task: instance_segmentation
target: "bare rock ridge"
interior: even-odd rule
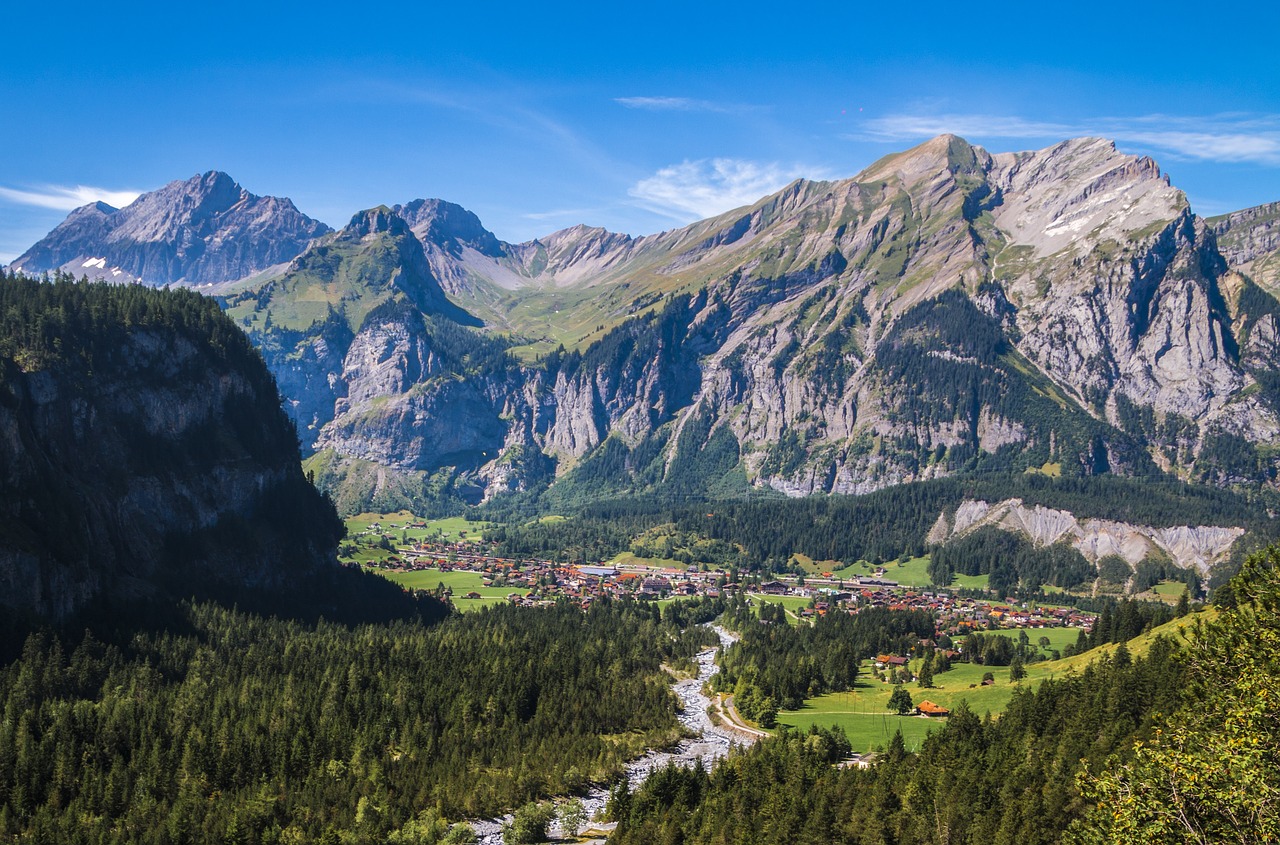
[[[1160,475],[1220,484],[1274,480],[1278,467],[1258,446],[1280,437],[1280,397],[1273,394],[1280,307],[1268,294],[1243,296],[1248,283],[1228,268],[1212,232],[1150,159],[1122,155],[1111,142],[1086,137],[1034,152],[990,154],[953,136],[942,136],[837,182],[799,181],[749,207],[673,231],[635,238],[579,225],[521,245],[497,243],[472,215],[438,200],[398,206],[423,244],[431,271],[455,301],[521,340],[535,341],[554,325],[582,325],[587,330],[568,352],[481,371],[457,364],[432,372],[377,406],[371,398],[408,381],[423,352],[404,327],[350,321],[355,355],[327,377],[360,402],[338,403],[341,418],[313,428],[325,481],[359,499],[377,491],[417,489],[431,476],[476,499],[543,486],[590,483],[594,490],[766,487],[791,495],[867,492],[893,484],[983,469]],[[467,427],[467,439],[440,430],[442,419]]]
[[[1271,446],[1280,433],[1280,303],[1249,275],[1272,250],[1274,215],[1265,207],[1205,222],[1150,158],[1125,155],[1103,138],[1074,139],[1037,151],[992,154],[949,134],[878,161],[850,180],[796,182],[752,205],[672,231],[637,238],[579,225],[523,244],[503,244],[466,209],[437,199],[362,211],[345,230],[316,238],[281,269],[232,287],[224,299],[229,313],[261,349],[280,384],[320,478],[350,506],[437,497],[477,500],[550,485],[591,495],[647,490],[704,494],[765,488],[791,495],[868,492],[893,484],[976,471],[1162,476],[1217,485],[1276,483],[1280,462]],[[67,218],[66,231],[96,232],[123,213],[88,207]],[[155,213],[145,233],[169,231],[182,214]],[[207,204],[221,206],[232,192],[213,178]]]
[[[143,194],[122,210],[98,201],[72,212],[64,222],[12,263],[13,268],[32,274],[61,269],[73,274],[113,280],[138,280],[152,285],[221,283],[245,278],[294,259],[312,239],[328,232],[329,227],[302,214],[289,199],[251,195],[224,172],[211,171]]]
[[[1067,542],[1093,564],[1104,556],[1117,555],[1134,567],[1158,549],[1165,554],[1180,568],[1193,568],[1202,576],[1207,576],[1212,566],[1228,557],[1234,542],[1245,533],[1241,528],[1209,526],[1183,526],[1155,528],[1099,519],[1078,520],[1071,512],[1038,506],[1028,507],[1020,499],[1011,499],[993,504],[978,500],[965,500],[959,506],[950,522],[943,513],[927,539],[930,544],[944,543],[983,527],[990,526],[1022,535],[1038,547]]]
[[[1274,202],[1208,219],[1208,223],[1217,237],[1220,251],[1229,265],[1251,277],[1256,283],[1272,293],[1280,292],[1280,202]]]

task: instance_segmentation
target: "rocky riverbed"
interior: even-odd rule
[[[672,687],[679,701],[678,721],[693,734],[670,749],[654,750],[628,764],[626,771],[629,783],[633,790],[643,783],[649,773],[672,762],[682,766],[693,766],[699,759],[708,770],[735,746],[750,744],[749,738],[713,724],[707,713],[711,701],[702,691],[703,686],[720,669],[714,661],[718,648],[709,648],[699,653],[696,659],[699,669],[697,677],[676,682]],[[501,826],[513,818],[509,815],[502,818],[471,821],[480,845],[502,845]],[[608,797],[608,788],[596,785],[581,799],[589,818],[604,810]],[[737,637],[720,626],[712,626],[720,638],[722,647],[727,648]],[[553,822],[549,829],[552,839],[559,836],[558,822]]]

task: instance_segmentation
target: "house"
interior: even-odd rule
[[[916,713],[929,717],[946,717],[950,714],[948,709],[924,699],[919,703],[916,709]]]
[[[789,591],[789,587],[784,583],[776,580],[763,583],[761,586],[761,591],[769,595],[786,595]]]

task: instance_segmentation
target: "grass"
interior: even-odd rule
[[[483,586],[480,573],[468,571],[453,571],[447,572],[432,569],[406,572],[377,571],[380,575],[407,588],[433,590],[442,583],[453,591],[453,603],[459,610],[464,612],[489,605],[502,603],[511,592],[525,592],[523,587],[489,587]],[[473,591],[479,593],[482,598],[476,599],[467,599],[463,597],[468,593]]]
[[[888,701],[872,703],[863,689],[872,685],[859,682],[854,692],[837,693],[806,701],[800,710],[779,713],[779,725],[807,730],[810,725],[842,729],[848,737],[854,752],[862,753],[886,746],[895,731],[901,731],[908,750],[917,750],[928,732],[939,727],[940,722],[917,717],[904,717],[893,714],[883,705]]]
[[[885,572],[879,578],[896,582],[902,586],[930,589],[934,586],[928,572],[930,557],[927,555],[903,561],[890,561],[881,565]],[[831,577],[837,579],[869,578],[876,577],[875,572],[877,567],[866,561],[859,562],[831,572]],[[987,589],[989,575],[984,574],[975,576],[963,575],[956,575],[950,586],[956,588]]]
[[[866,664],[853,691],[829,694],[806,700],[799,710],[779,712],[779,724],[802,729],[814,724],[826,727],[842,727],[849,737],[855,752],[866,752],[886,743],[896,728],[901,728],[908,748],[917,747],[930,728],[940,723],[914,717],[898,717],[890,714],[887,705],[894,685],[874,680]],[[953,710],[963,700],[978,715],[1004,712],[1018,687],[1034,689],[1040,682],[1080,671],[1103,655],[1114,652],[1116,645],[1104,645],[1081,654],[1054,661],[1044,661],[1027,665],[1027,677],[1018,684],[1009,683],[1009,667],[988,667],[976,664],[955,663],[950,671],[934,676],[934,688],[922,689],[915,682],[905,685],[915,704],[925,699]],[[1212,610],[1174,620],[1129,642],[1126,646],[1134,657],[1144,656],[1157,636],[1163,635],[1181,639],[1186,628],[1199,619],[1209,620],[1215,615]],[[1074,641],[1078,634],[1077,629],[1043,629],[1029,631],[1033,644],[1040,635],[1050,636],[1052,647],[1059,648],[1058,642]],[[983,687],[980,683],[986,671],[994,673],[995,684]],[[994,632],[1017,635],[1017,630]]]
[[[1078,628],[1044,628],[1042,629],[1000,629],[993,631],[978,631],[982,634],[997,634],[1016,640],[1020,632],[1025,630],[1032,646],[1038,646],[1039,638],[1043,636],[1049,639],[1050,644],[1047,650],[1041,652],[1047,654],[1054,649],[1061,651],[1068,645],[1076,642],[1080,632]]]
[[[436,537],[436,531],[441,532],[441,539],[452,541],[462,539],[462,532],[466,532],[465,540],[483,540],[483,530],[490,526],[486,523],[468,521],[461,517],[452,517],[426,521],[426,528],[405,528],[410,523],[425,521],[407,511],[402,510],[394,513],[362,513],[345,520],[349,538],[356,539],[356,535],[369,530],[369,525],[380,523],[384,532],[398,542],[402,533],[410,540],[415,541]]]
[[[810,599],[797,596],[773,596],[757,593],[748,594],[756,602],[757,616],[763,609],[765,604],[774,604],[781,605],[786,613],[786,618],[789,624],[796,625],[800,623],[799,610],[809,606]]]
[[[906,561],[888,561],[880,566],[885,570],[881,578],[896,582],[902,586],[911,587],[929,588],[933,586],[928,570],[930,559],[928,555],[921,557],[912,558]],[[860,577],[875,577],[875,566],[865,561],[859,562],[833,572],[831,577],[841,579],[850,579]],[[985,587],[986,576],[977,576]],[[969,582],[958,586],[970,586]],[[965,581],[974,581],[971,577]]]
[[[618,566],[631,566],[681,570],[687,570],[688,565],[673,559],[640,557],[628,552],[621,552],[605,564],[607,565]]]
[[[1161,581],[1152,588],[1152,592],[1168,603],[1176,603],[1179,599],[1187,590],[1186,584],[1180,581]]]

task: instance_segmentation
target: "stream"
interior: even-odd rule
[[[697,655],[698,674],[696,678],[678,681],[672,687],[679,701],[678,721],[694,735],[683,739],[672,748],[651,751],[627,764],[626,771],[629,784],[633,791],[643,783],[649,773],[670,763],[691,767],[700,759],[708,771],[734,747],[749,744],[748,738],[713,724],[706,712],[712,701],[700,691],[706,683],[720,669],[715,663],[717,648],[708,648]],[[502,845],[501,825],[512,820],[512,815],[500,818],[469,821],[481,845]],[[605,809],[609,793],[608,787],[594,786],[581,799],[589,819]],[[723,648],[727,648],[737,637],[719,625],[713,625]],[[560,837],[559,822],[554,820],[549,827],[549,836],[553,839]]]

